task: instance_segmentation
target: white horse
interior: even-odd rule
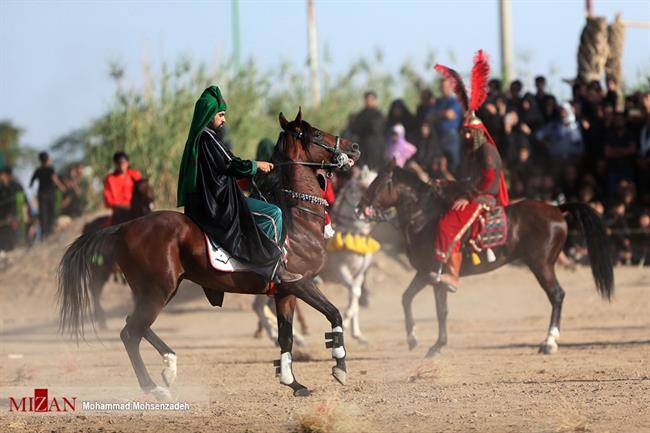
[[[328,260],[323,275],[325,279],[342,284],[349,290],[348,305],[344,313],[344,328],[351,330],[352,337],[364,343],[368,342],[361,332],[359,316],[360,298],[362,294],[367,271],[372,264],[373,252],[364,254],[344,249],[336,251],[329,251]],[[336,231],[345,234],[368,236],[371,230],[370,222],[358,220],[355,209],[359,201],[368,187],[376,177],[376,173],[364,166],[339,190],[331,214],[334,227]]]

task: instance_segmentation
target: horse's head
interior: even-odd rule
[[[307,163],[310,165],[328,170],[349,170],[360,157],[359,145],[346,139],[331,134],[318,129],[303,120],[300,109],[294,121],[288,121],[281,112],[279,116],[279,121],[285,135],[284,152],[291,161]]]
[[[356,212],[359,217],[375,221],[383,221],[388,219],[387,212],[390,208],[396,206],[399,200],[399,192],[394,183],[394,176],[396,165],[395,159],[391,159],[386,166],[382,168],[367,189],[357,206]]]
[[[391,159],[385,167],[381,169],[377,176],[367,189],[356,208],[356,214],[360,218],[378,222],[390,219],[389,209],[395,207],[400,218],[409,220],[423,211],[432,214],[440,211],[441,206],[445,205],[446,199],[438,184],[430,185],[421,181],[415,173],[396,166],[395,159]]]
[[[155,197],[154,193],[148,178],[142,178],[142,179],[134,181],[131,205],[132,212],[136,212],[144,214],[149,212],[152,208]]]

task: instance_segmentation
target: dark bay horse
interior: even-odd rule
[[[540,347],[540,352],[547,354],[556,352],[558,348],[556,340],[559,336],[561,310],[565,294],[556,277],[555,264],[567,238],[568,224],[564,214],[569,214],[586,238],[591,267],[597,290],[605,299],[610,300],[614,292],[613,268],[604,227],[598,216],[588,205],[580,203],[568,203],[556,207],[536,200],[524,200],[505,207],[508,221],[508,242],[498,249],[497,260],[492,263],[486,261],[474,267],[470,260],[464,259],[460,276],[479,274],[491,271],[515,260],[521,260],[526,264],[546,293],[552,306],[551,319],[547,337]],[[447,188],[434,188],[424,183],[414,174],[398,167],[391,161],[380,173],[364,195],[357,207],[358,214],[378,221],[386,219],[387,210],[396,207],[399,228],[405,239],[408,258],[417,272],[402,297],[408,345],[411,350],[417,345],[411,304],[415,295],[432,282],[430,276],[434,266],[433,246],[438,220],[457,196],[452,184]],[[447,288],[441,285],[434,285],[438,326],[438,340],[428,351],[427,357],[436,355],[447,342]]]
[[[142,337],[152,344],[163,357],[163,378],[168,387],[176,377],[176,354],[150,328],[162,309],[174,296],[182,280],[187,279],[216,292],[259,294],[267,292],[267,283],[260,275],[247,271],[226,273],[217,271],[209,264],[204,233],[188,217],[179,212],[159,211],[123,224],[106,228],[80,237],[65,252],[59,268],[59,294],[61,330],[83,338],[84,323],[91,306],[93,274],[92,257],[98,253],[111,256],[120,266],[133,292],[134,308],[120,334],[142,389],[160,398],[170,398],[169,390],[153,382],[140,355],[139,346]],[[303,120],[300,112],[291,123],[280,114],[281,133],[273,158],[276,170],[260,179],[260,189],[269,200],[282,208],[288,236],[288,269],[303,275],[302,281],[277,287],[275,297],[281,359],[275,363],[281,384],[291,387],[297,396],[309,395],[309,390],[295,380],[292,368],[292,318],[297,297],[323,314],[331,324],[332,332],[326,334],[326,347],[331,348],[336,364],[332,370],[333,376],[344,385],[346,381],[346,367],[341,314],[312,281],[324,265],[326,254],[323,233],[325,210],[316,173],[317,168],[340,169],[350,167],[359,157],[358,145],[316,129]]]
[[[85,224],[82,230],[82,235],[94,232],[110,225],[115,225],[138,218],[151,213],[155,196],[147,177],[139,180],[134,181],[132,198],[129,209],[122,210],[117,212],[113,216],[109,215],[100,216]],[[101,304],[101,294],[106,283],[116,268],[114,261],[106,260],[110,257],[97,256],[94,265],[95,265],[93,283],[91,288],[93,304],[94,318],[97,325],[100,329],[106,329],[106,316]]]

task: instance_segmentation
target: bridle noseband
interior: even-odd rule
[[[333,155],[330,162],[326,162],[324,161],[320,163],[299,161],[288,161],[284,163],[280,163],[275,165],[289,164],[298,165],[313,166],[328,170],[328,176],[333,169],[348,169],[351,167],[350,163],[350,159],[348,155],[340,150],[341,136],[335,136],[336,140],[335,146],[330,146],[325,142],[323,132],[317,129],[312,128],[313,133],[310,142],[328,151]],[[292,131],[286,131],[282,132],[290,135],[302,142],[305,136],[304,132],[302,130],[298,132]]]

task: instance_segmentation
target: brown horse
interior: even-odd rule
[[[187,216],[178,212],[160,211],[129,222],[80,237],[65,252],[59,268],[59,291],[61,330],[82,338],[84,322],[89,310],[93,275],[91,258],[97,254],[110,255],[120,265],[133,292],[135,304],[120,335],[127,351],[141,388],[159,398],[170,398],[169,389],[155,385],[149,374],[140,355],[139,345],[142,338],[150,342],[163,357],[163,377],[168,387],[176,377],[176,354],[150,328],[162,309],[174,296],[182,280],[187,279],[216,292],[259,294],[267,292],[267,281],[255,273],[246,271],[229,273],[216,271],[209,262],[204,234]],[[300,282],[279,286],[275,295],[281,360],[275,362],[281,383],[292,388],[295,396],[309,395],[309,390],[295,380],[292,370],[292,320],[296,299],[301,299],[324,315],[331,324],[333,332],[325,334],[327,347],[332,349],[332,355],[336,362],[331,374],[343,385],[346,381],[346,367],[341,314],[312,281],[324,265],[326,254],[323,233],[325,210],[316,173],[316,168],[338,169],[347,168],[359,158],[358,145],[316,129],[303,120],[300,112],[291,123],[280,113],[281,134],[272,157],[276,170],[260,179],[260,189],[269,200],[282,208],[288,237],[288,269],[304,276]]]
[[[580,228],[586,239],[592,272],[598,292],[606,299],[610,300],[614,292],[613,267],[609,253],[606,233],[598,215],[587,205],[580,203],[570,203],[555,207],[536,200],[524,200],[505,207],[509,223],[507,243],[498,249],[496,261],[473,266],[470,259],[463,260],[461,276],[479,274],[491,271],[515,260],[522,260],[532,272],[548,296],[552,307],[550,324],[547,338],[540,347],[540,352],[548,354],[556,352],[558,348],[556,340],[559,336],[561,310],[565,293],[556,278],[555,263],[566,241],[568,226],[565,214],[569,214]],[[357,208],[358,214],[378,221],[387,219],[387,210],[396,207],[399,228],[406,241],[407,256],[417,273],[402,296],[408,345],[411,350],[417,345],[411,304],[414,296],[429,284],[433,284],[430,275],[434,266],[433,246],[438,219],[458,195],[452,182],[447,188],[434,188],[423,182],[414,174],[398,167],[391,161],[379,174],[362,198]],[[428,350],[427,357],[436,355],[447,342],[447,288],[442,285],[434,285],[438,326],[438,341]]]
[[[148,179],[144,178],[139,180],[134,181],[132,197],[129,209],[120,211],[116,213],[112,217],[109,215],[100,216],[85,224],[82,230],[82,234],[86,234],[95,232],[109,225],[115,225],[138,218],[151,213],[153,204],[155,197]],[[108,257],[98,256],[95,259],[95,265],[93,283],[91,290],[92,293],[94,317],[97,324],[100,329],[106,329],[106,315],[100,303],[101,294],[106,283],[116,268],[114,261],[108,261]]]

